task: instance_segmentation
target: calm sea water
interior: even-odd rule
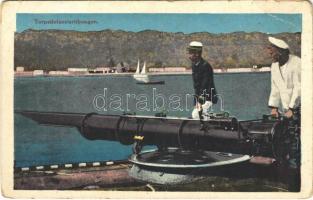
[[[95,112],[106,114],[121,114],[125,111],[138,114],[153,115],[160,111],[153,111],[153,102],[160,108],[163,102],[161,96],[165,99],[164,104],[169,116],[179,116],[189,117],[192,109],[192,100],[186,100],[186,94],[193,94],[191,75],[154,75],[151,80],[165,80],[165,85],[139,85],[130,75],[120,76],[108,75],[110,76],[76,77],[23,77],[15,78],[14,89],[14,103],[15,109],[22,110],[68,112],[86,113]],[[14,117],[14,147],[15,165],[18,167],[51,164],[57,164],[77,162],[88,162],[106,160],[126,159],[131,153],[131,147],[122,145],[117,142],[99,141],[89,141],[81,136],[76,128],[55,127],[38,125],[31,120],[17,114]],[[223,100],[223,109],[239,119],[251,119],[260,118],[264,113],[268,113],[267,102],[270,90],[270,73],[228,73],[215,75],[215,82],[217,90]],[[139,111],[135,109],[139,94],[146,96],[150,111]],[[170,107],[171,95],[176,95],[176,105]],[[220,102],[213,107],[213,111],[219,111],[221,107]],[[178,97],[181,110],[173,110],[177,105]],[[112,110],[119,106],[119,102],[121,102],[120,110]],[[98,96],[96,105],[94,100]],[[160,98],[152,98],[157,96]]]

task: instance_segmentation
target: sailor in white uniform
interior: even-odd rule
[[[269,37],[269,41],[273,44],[269,48],[269,52],[272,58],[273,62],[271,66],[271,91],[268,104],[271,109],[271,114],[275,116],[279,116],[279,108],[281,107],[284,114],[287,118],[291,118],[293,115],[293,111],[300,106],[301,79],[301,59],[294,55],[289,54],[289,47],[287,43],[282,40],[273,37]]]
[[[276,117],[280,116],[279,107],[283,111],[283,115],[288,118],[288,130],[290,137],[286,145],[288,153],[286,166],[288,171],[286,176],[290,191],[300,191],[300,160],[301,155],[300,148],[300,129],[294,127],[300,127],[301,119],[300,99],[301,85],[301,60],[299,57],[290,54],[288,45],[285,41],[272,37],[268,37],[269,41],[271,45],[268,49],[273,62],[271,66],[271,91],[268,104],[271,109],[271,114]]]

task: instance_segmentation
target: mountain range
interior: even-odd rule
[[[271,60],[265,48],[269,45],[268,36],[273,36],[284,40],[289,44],[291,53],[301,56],[301,33],[289,33],[269,34],[258,32],[239,32],[215,34],[204,32],[185,34],[181,32],[174,33],[149,30],[138,32],[131,32],[119,30],[108,30],[89,32],[83,32],[63,30],[35,30],[29,29],[19,33],[15,33],[14,55],[14,67],[22,66],[27,70],[39,69],[48,70],[64,70],[70,67],[86,68],[105,67],[105,66],[112,67],[122,62],[126,63],[134,69],[136,67],[138,59],[147,63],[147,67],[190,67],[190,62],[188,59],[186,48],[191,41],[200,41],[204,44],[203,55],[204,59],[208,60],[214,68],[227,68],[252,67],[252,65],[265,66],[270,66]]]

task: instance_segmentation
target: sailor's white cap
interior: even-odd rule
[[[268,37],[268,39],[270,42],[271,43],[276,46],[283,49],[289,49],[289,48],[288,44],[284,41],[283,40],[272,37]]]
[[[189,46],[192,47],[197,47],[200,48],[198,47],[202,48],[203,46],[201,42],[195,41],[191,41],[193,42],[190,42]]]
[[[203,46],[201,42],[196,41],[192,41],[191,43],[190,41],[189,48],[188,46],[187,50],[192,51],[201,51]]]

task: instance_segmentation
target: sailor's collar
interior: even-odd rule
[[[281,68],[285,66],[290,62],[291,56],[289,54],[288,59],[283,65],[279,65],[279,62],[278,61],[276,62],[279,67]]]
[[[200,64],[201,60],[196,63],[193,65],[198,66]]]
[[[194,63],[194,66],[199,66],[203,59],[201,58],[198,62]]]

